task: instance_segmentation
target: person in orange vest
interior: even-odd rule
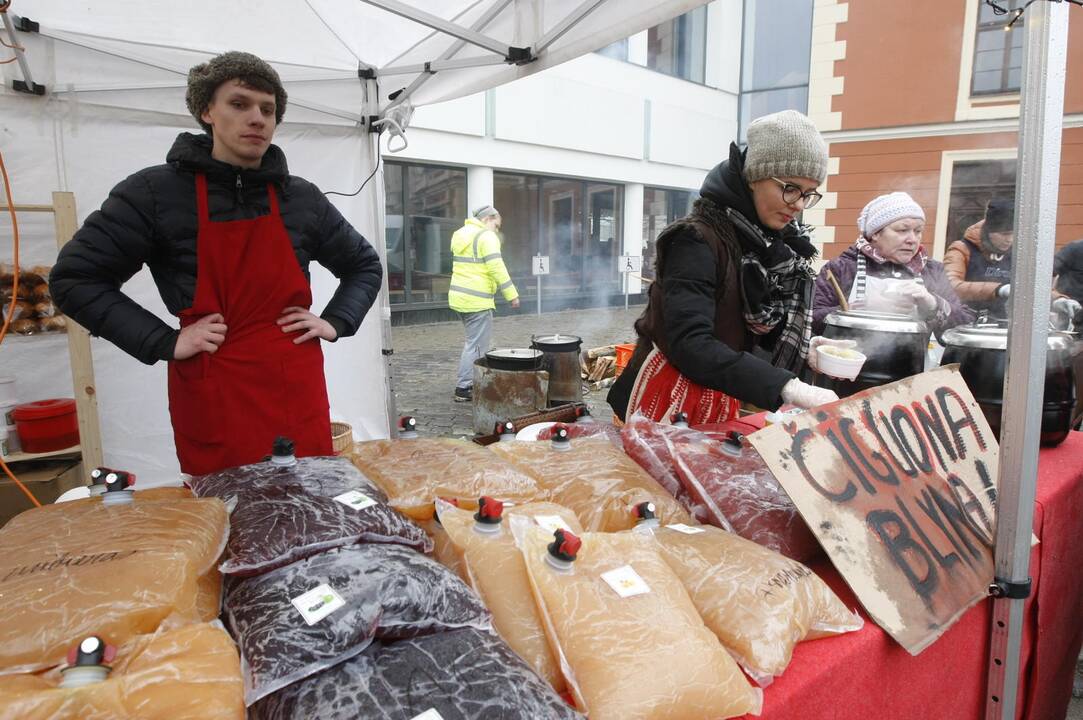
[[[495,207],[487,205],[477,209],[453,235],[451,245],[453,269],[449,292],[449,307],[458,314],[464,325],[466,338],[460,360],[457,381],[453,396],[455,402],[472,402],[473,370],[474,362],[485,354],[491,348],[492,320],[495,307],[494,296],[499,291],[512,308],[520,307],[519,295],[502,260],[500,231],[502,222],[501,215]]]
[[[379,293],[383,274],[378,254],[311,182],[289,174],[284,153],[271,142],[285,112],[287,95],[274,68],[249,53],[227,52],[189,70],[186,106],[205,132],[179,134],[163,165],[142,169],[117,185],[61,252],[49,280],[57,307],[93,334],[105,338],[144,363],[168,362],[169,408],[181,470],[194,476],[262,460],[279,434],[294,440],[296,456],[332,454],[328,399],[321,344],[354,334]],[[147,264],[168,311],[179,319],[179,330],[133,301],[120,287]],[[322,264],[340,280],[335,295],[319,315],[313,313],[308,270],[310,260]]]

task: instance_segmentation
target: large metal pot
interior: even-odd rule
[[[499,348],[486,352],[487,367],[498,370],[512,371],[531,370],[539,369],[542,361],[542,352],[529,348]]]
[[[945,350],[941,364],[959,363],[962,376],[975,397],[994,432],[1000,436],[1004,378],[1007,361],[1007,323],[999,322],[961,326],[945,332],[943,338]],[[1075,337],[1073,333],[1050,331],[1048,341],[1040,442],[1044,445],[1057,445],[1065,439],[1070,429],[1075,397],[1074,375],[1071,355]]]
[[[825,320],[826,326],[823,336],[836,339],[853,339],[856,343],[856,349],[868,357],[857,378],[853,381],[820,377],[816,384],[833,389],[842,398],[863,390],[880,386],[924,372],[926,355],[931,330],[925,323],[905,315],[858,310],[832,312]]]
[[[524,365],[514,366],[514,360],[511,366],[497,362],[501,366],[495,367],[492,360],[488,357],[475,360],[473,379],[473,418],[475,433],[488,434],[493,432],[496,423],[514,419],[546,409],[549,385],[549,376],[547,372],[536,367],[536,362],[532,363],[523,360]]]
[[[555,406],[582,401],[582,383],[579,357],[582,340],[579,336],[556,334],[555,335],[532,336],[532,348],[542,352],[541,368],[549,372],[549,406]]]

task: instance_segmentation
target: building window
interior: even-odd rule
[[[1016,182],[1016,159],[975,161],[957,162],[953,165],[946,237],[946,245],[961,239],[967,228],[983,219],[986,206],[992,197],[1014,197]]]
[[[531,257],[538,254],[550,257],[550,274],[544,278],[544,295],[597,295],[600,303],[619,290],[619,277],[616,266],[622,243],[623,187],[614,184],[498,172],[494,174],[494,204],[502,214],[503,256],[508,270],[522,295],[532,297],[536,290],[531,268]]]
[[[623,61],[627,61],[629,56],[629,42],[628,38],[624,38],[596,51],[600,55]]]
[[[644,191],[643,214],[643,277],[653,279],[655,275],[656,242],[663,229],[676,220],[688,214],[697,195],[691,191],[646,187]]]
[[[789,109],[807,112],[811,49],[813,0],[744,0],[744,18],[739,129],[739,142],[745,142],[748,122],[764,115]]]
[[[661,24],[648,29],[648,50],[647,67],[660,72],[701,84],[705,82],[706,60],[707,10],[704,5],[694,10]]]
[[[466,171],[458,168],[388,162],[385,164],[386,214],[385,240],[387,259],[387,271],[391,304],[398,306],[446,306],[451,273],[450,238],[466,219]]]
[[[1023,6],[1025,0],[1001,0],[1000,4],[1011,12],[1004,15],[996,15],[990,6],[982,3],[979,10],[972,78],[971,95],[1012,93],[1020,91],[1025,17],[1021,18],[1008,31],[1007,24],[1015,15],[1014,10]]]

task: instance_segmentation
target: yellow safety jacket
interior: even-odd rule
[[[510,302],[518,298],[518,293],[502,260],[500,240],[496,233],[491,231],[480,221],[474,218],[468,218],[463,226],[453,234],[451,242],[453,269],[448,298],[450,309],[459,312],[467,313],[495,309],[494,295],[499,290],[506,301]]]

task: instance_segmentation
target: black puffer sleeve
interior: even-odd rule
[[[668,250],[665,278],[661,280],[664,299],[664,325],[670,361],[686,377],[697,384],[723,392],[730,396],[768,410],[776,410],[781,404],[781,388],[795,376],[789,371],[777,368],[754,355],[731,348],[714,336],[716,284],[716,260],[706,243],[691,234],[673,238]]]
[[[383,271],[378,254],[374,247],[349,224],[341,214],[314,185],[310,185],[321,219],[318,226],[319,242],[314,259],[334,274],[340,283],[332,298],[320,316],[334,326],[339,337],[348,337],[355,334],[369,310],[374,303],[381,287]]]
[[[62,249],[50,275],[49,283],[54,300],[59,309],[93,334],[108,340],[145,364],[172,359],[178,331],[138,304],[120,290],[121,286],[155,257],[155,198],[150,184],[144,175],[136,173],[114,187],[100,209],[89,216],[70,242]]]

